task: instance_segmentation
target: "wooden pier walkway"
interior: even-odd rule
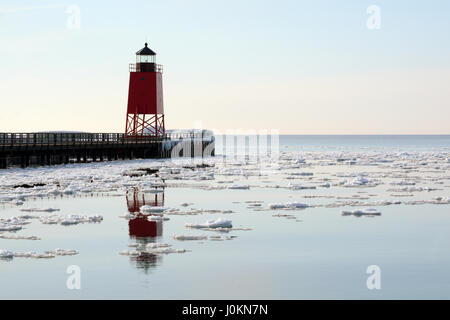
[[[191,150],[181,152],[178,156],[186,156],[186,154],[198,156],[194,150],[201,150],[201,156],[207,146],[214,142],[192,133],[181,134],[175,133],[157,137],[148,136],[130,137],[124,134],[112,133],[0,133],[0,169],[16,166],[25,167],[32,165],[47,165],[68,163],[104,161],[141,158],[171,158],[173,148],[181,142]],[[211,155],[215,155],[213,150]]]

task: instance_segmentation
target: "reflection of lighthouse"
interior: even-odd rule
[[[137,213],[136,218],[129,220],[129,234],[131,238],[136,238],[155,237],[162,236],[163,229],[163,225],[162,221],[152,221],[148,219],[148,215],[144,215],[139,212],[141,207],[145,205],[156,206],[164,206],[164,192],[160,193],[156,193],[150,196],[150,199],[146,200],[146,195],[135,188],[132,195],[132,197],[128,191],[126,196],[128,209],[130,213]]]
[[[140,208],[145,205],[156,206],[164,206],[164,189],[160,192],[154,194],[142,193],[136,188],[132,191],[127,191],[126,196],[128,211],[136,216],[129,221],[129,234],[130,238],[135,240],[137,245],[136,250],[140,251],[139,256],[131,256],[130,260],[135,264],[138,269],[142,269],[145,273],[149,273],[150,269],[155,267],[161,263],[162,257],[145,251],[144,249],[148,243],[154,243],[158,241],[158,237],[162,236],[163,230],[163,222],[149,220],[149,214],[144,214],[140,213]],[[155,191],[159,190],[155,187]]]

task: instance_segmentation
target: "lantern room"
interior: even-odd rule
[[[136,62],[139,63],[155,63],[156,61],[156,53],[148,47],[148,43],[145,43],[145,47],[140,50],[136,52]]]
[[[136,52],[136,71],[139,72],[156,72],[158,68],[156,64],[156,52],[155,52],[148,47],[148,43],[145,43],[145,47],[140,50]]]

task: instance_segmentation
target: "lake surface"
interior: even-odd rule
[[[79,254],[49,258],[15,257],[0,259],[0,298],[87,299],[433,299],[450,298],[450,136],[279,136],[279,154],[257,157],[253,154],[223,155],[223,141],[218,140],[216,157],[207,159],[143,160],[110,162],[8,170],[0,171],[0,218],[5,226],[18,225],[23,229],[16,231],[0,231],[0,250],[23,253],[33,251],[40,253],[58,248],[76,250]],[[67,225],[42,223],[53,217],[63,217],[69,214],[87,216],[102,215],[103,221]],[[233,228],[220,230],[185,227],[186,223],[202,223],[219,219],[231,220]],[[160,216],[141,217],[136,214],[143,205],[157,207],[164,206],[164,221],[149,221]],[[79,267],[81,289],[69,289],[67,268],[73,265]],[[381,289],[368,289],[368,266],[377,266]],[[146,249],[148,244],[165,244],[187,252],[159,253]],[[200,240],[176,240],[175,235],[206,237]],[[14,236],[37,236],[40,240],[10,239]],[[18,223],[6,222],[7,218],[21,216]],[[35,209],[60,209],[54,212],[36,212]],[[42,184],[31,189],[16,186]],[[143,169],[157,170],[157,176]]]

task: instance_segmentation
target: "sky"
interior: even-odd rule
[[[278,130],[283,134],[450,134],[450,2],[443,0],[420,1],[404,0],[375,1],[355,0],[338,1],[264,0],[178,0],[114,1],[0,0],[0,132],[26,132],[56,130],[68,130],[98,132],[124,132],[129,76],[128,64],[135,61],[135,53],[148,41],[150,48],[157,52],[157,62],[164,66],[163,80],[166,129],[202,127],[221,133],[258,130]]]

